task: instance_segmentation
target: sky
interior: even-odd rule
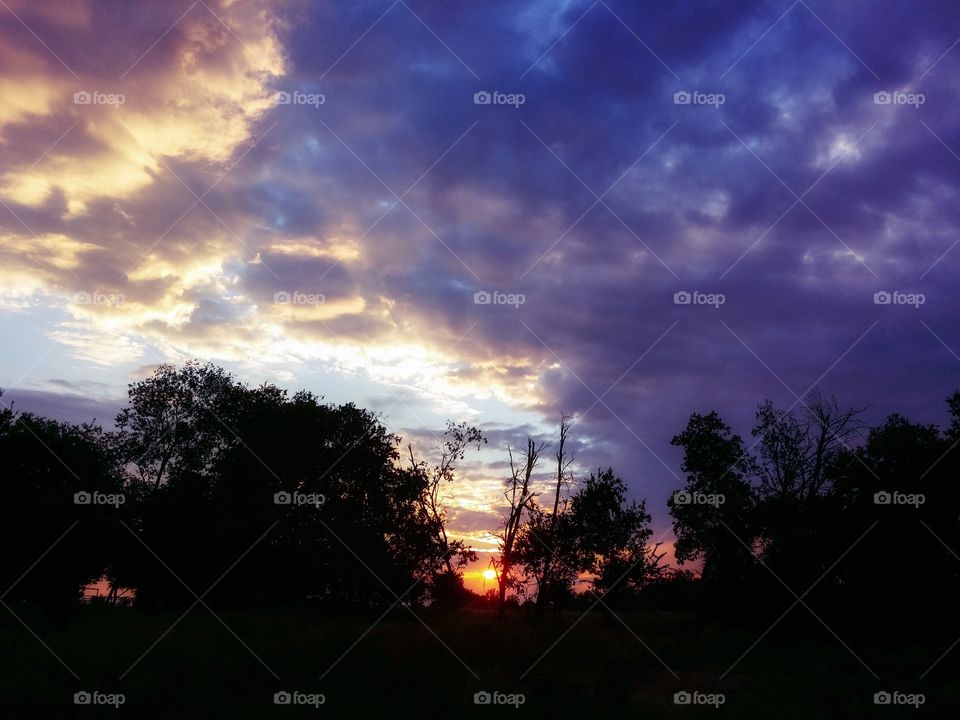
[[[491,439],[485,452],[467,457],[451,506],[451,527],[481,548],[490,549],[508,445],[520,446],[528,434],[553,440],[561,414],[575,415],[577,473],[612,464],[653,514],[654,537],[671,543],[666,497],[682,484],[679,450],[669,444],[691,413],[716,410],[745,437],[761,400],[792,408],[814,386],[866,411],[871,423],[897,411],[924,422],[943,422],[946,397],[960,386],[960,328],[955,280],[960,266],[960,6],[953,0],[732,0],[641,3],[614,0],[269,2],[262,0],[1,0],[0,25],[0,386],[15,407],[74,421],[112,421],[129,383],[148,376],[159,363],[210,359],[256,385],[263,380],[380,410],[387,425],[428,455],[447,419],[482,425]]]

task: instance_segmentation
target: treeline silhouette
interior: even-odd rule
[[[387,607],[395,603],[451,609],[474,597],[463,586],[462,571],[478,554],[447,534],[447,507],[460,460],[486,442],[480,429],[449,422],[437,462],[429,464],[384,427],[377,415],[352,404],[330,405],[308,391],[291,394],[270,384],[251,388],[217,366],[190,361],[182,367],[163,365],[148,379],[133,383],[113,430],[55,421],[8,408],[0,411],[0,592],[7,600],[54,606],[77,599],[88,584],[106,577],[112,592],[133,588],[138,607],[189,606],[197,601],[234,607],[305,601],[333,608]],[[563,417],[555,447],[529,439],[525,448],[509,452],[510,473],[504,484],[499,552],[492,560],[498,587],[486,600],[502,609],[524,602],[542,618],[546,608],[587,607],[601,598],[606,609],[655,608],[696,610],[707,620],[768,624],[796,605],[784,624],[838,620],[910,633],[940,627],[954,616],[960,593],[958,451],[960,439],[960,392],[948,399],[952,423],[943,429],[894,415],[877,427],[865,426],[862,408],[847,409],[814,391],[787,411],[762,403],[748,443],[714,413],[694,414],[672,443],[682,449],[685,484],[666,501],[674,526],[678,567],[667,566],[652,536],[646,502],[627,499],[627,484],[609,467],[575,479],[568,447],[571,419]]]
[[[913,422],[895,413],[877,427],[865,427],[860,408],[847,409],[816,391],[798,401],[799,408],[783,411],[766,402],[758,407],[749,445],[714,412],[692,415],[685,429],[671,441],[682,449],[686,486],[667,501],[676,537],[677,561],[701,560],[700,609],[709,616],[768,625],[779,618],[787,606],[798,608],[786,621],[833,625],[832,621],[843,621],[843,627],[889,638],[945,629],[945,622],[956,627],[960,585],[960,474],[960,451],[960,392],[947,399],[952,424],[945,428]]]

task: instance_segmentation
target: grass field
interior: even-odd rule
[[[841,643],[825,631],[766,635],[724,678],[720,678],[763,632],[700,624],[688,615],[664,613],[621,613],[619,621],[598,608],[588,614],[571,613],[536,624],[518,616],[500,622],[493,613],[474,609],[454,615],[421,615],[426,626],[401,607],[376,624],[378,615],[324,617],[306,609],[253,612],[217,612],[229,629],[200,605],[169,630],[182,614],[85,605],[55,616],[18,604],[13,609],[49,650],[6,610],[0,625],[2,676],[0,703],[5,717],[125,717],[163,718],[216,717],[243,718],[330,717],[369,718],[602,717],[661,718],[710,717],[801,719],[815,718],[960,717],[960,688],[957,658],[950,656],[922,681],[917,678],[950,645],[954,637],[892,649],[879,643],[857,642],[850,646],[881,679],[877,680]],[[874,705],[875,691],[924,692],[926,701],[921,708]],[[74,692],[123,693],[121,708],[74,705]],[[723,693],[723,705],[676,705],[675,692]],[[323,705],[276,705],[275,692],[322,693]],[[475,705],[474,694],[483,691],[523,695],[523,705]]]

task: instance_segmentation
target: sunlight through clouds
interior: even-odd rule
[[[41,206],[56,192],[64,193],[69,215],[85,212],[89,202],[102,197],[127,198],[151,185],[163,158],[226,164],[239,148],[253,139],[254,123],[273,106],[273,82],[284,73],[285,63],[274,22],[265,8],[251,12],[244,7],[250,3],[232,3],[224,8],[226,24],[198,4],[176,25],[176,51],[164,67],[153,67],[150,54],[122,80],[80,75],[78,81],[43,79],[30,83],[30,92],[11,92],[11,97],[26,98],[19,107],[6,105],[0,116],[0,131],[33,115],[40,122],[64,116],[80,124],[74,132],[82,139],[71,139],[48,153],[33,167],[8,167],[0,182],[2,197],[26,205]],[[120,99],[117,103],[83,104],[83,93],[112,93]],[[15,91],[20,84],[16,75],[0,78],[0,89]],[[69,152],[68,147],[82,141],[83,153]]]

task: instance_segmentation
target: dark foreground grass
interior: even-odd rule
[[[385,617],[342,614],[332,617],[305,610],[217,612],[223,623],[200,605],[177,622],[183,613],[89,606],[51,615],[32,607],[13,605],[29,630],[4,609],[0,627],[0,704],[4,717],[273,718],[319,717],[376,718],[608,717],[653,718],[714,717],[795,719],[832,718],[960,717],[960,688],[957,657],[949,656],[922,681],[918,678],[955,640],[947,637],[893,647],[881,637],[847,643],[871,670],[826,631],[767,635],[730,670],[763,632],[699,623],[689,616],[664,613],[622,613],[617,620],[599,608],[584,616],[572,613],[536,624],[518,616],[499,622],[494,614],[477,610],[451,615],[420,614],[423,624],[402,607]],[[874,705],[875,691],[924,692],[927,701],[920,709]],[[122,693],[126,700],[121,708],[74,705],[74,692]],[[322,693],[326,701],[319,708],[274,705],[276,692]],[[722,707],[676,705],[673,694],[680,691],[724,694]],[[525,695],[522,707],[474,705],[474,694],[483,691]]]

